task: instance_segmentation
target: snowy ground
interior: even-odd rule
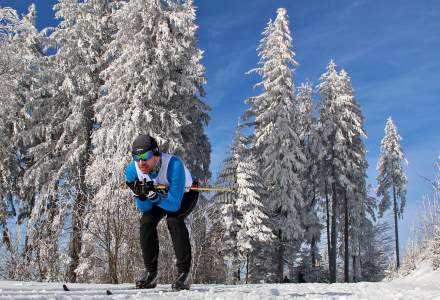
[[[407,277],[390,282],[343,284],[282,284],[248,285],[229,286],[223,285],[193,285],[190,291],[172,292],[169,285],[160,285],[154,290],[139,290],[129,289],[133,286],[128,284],[115,285],[69,284],[71,291],[63,292],[62,283],[46,283],[28,282],[0,281],[0,299],[136,299],[226,299],[230,300],[241,299],[372,299],[376,300],[385,299],[440,299],[440,272],[424,270]],[[105,290],[111,290],[113,295],[108,297]]]

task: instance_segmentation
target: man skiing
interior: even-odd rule
[[[191,248],[188,231],[184,221],[196,205],[198,198],[198,191],[189,190],[193,183],[193,179],[189,171],[182,161],[175,156],[165,153],[161,153],[156,140],[151,136],[142,134],[135,139],[132,146],[132,153],[133,159],[125,170],[126,183],[133,192],[136,206],[143,213],[140,222],[140,240],[145,269],[145,273],[136,283],[136,288],[156,288],[158,273],[158,262],[159,248],[157,226],[160,220],[165,216],[172,240],[177,262],[178,275],[171,287],[175,290],[189,289],[188,279],[191,262]],[[156,185],[167,186],[167,189],[157,190]]]

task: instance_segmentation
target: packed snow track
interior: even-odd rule
[[[384,299],[440,299],[440,281],[430,280],[423,282],[417,280],[413,281],[406,279],[389,282],[369,283],[365,282],[349,284],[340,283],[334,284],[320,284],[316,283],[298,284],[267,284],[245,285],[208,285],[194,284],[189,291],[172,292],[169,285],[159,285],[156,289],[148,290],[139,290],[133,289],[133,285],[127,284],[116,285],[106,284],[68,284],[70,291],[64,291],[61,283],[18,282],[14,281],[0,281],[0,299],[192,299],[226,299],[230,300],[241,299],[371,299],[375,300]],[[107,290],[111,291],[112,295],[107,295]]]

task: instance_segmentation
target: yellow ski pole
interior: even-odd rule
[[[191,187],[190,190],[203,191],[216,191],[229,192],[233,192],[233,190],[228,188],[218,187]],[[166,185],[156,185],[157,190],[158,189],[162,189],[164,190],[168,188],[168,186]]]

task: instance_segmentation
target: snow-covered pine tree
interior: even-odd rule
[[[11,239],[7,224],[9,218],[17,214],[13,200],[19,193],[17,185],[21,168],[16,156],[18,152],[16,134],[22,126],[22,122],[17,117],[20,113],[24,105],[25,100],[23,96],[27,90],[24,80],[22,80],[22,75],[27,72],[27,56],[21,57],[20,56],[24,49],[29,50],[23,43],[23,39],[19,32],[23,31],[20,28],[26,24],[18,15],[16,11],[10,8],[0,8],[0,118],[0,223],[0,232],[2,236],[2,241],[6,247],[10,247]]]
[[[381,149],[378,161],[377,168],[378,173],[377,178],[378,184],[376,192],[381,199],[379,206],[379,216],[383,216],[384,212],[390,208],[393,202],[394,225],[395,231],[396,257],[396,264],[398,269],[400,267],[398,229],[398,218],[402,216],[406,200],[406,187],[407,179],[404,173],[403,166],[404,156],[401,144],[400,143],[401,138],[390,116],[385,127],[385,135],[381,142]],[[390,189],[393,193],[393,200],[390,199]]]
[[[365,158],[365,149],[361,138],[366,136],[363,127],[363,118],[358,104],[354,99],[353,92],[348,74],[344,70],[337,74],[334,62],[330,61],[327,67],[327,72],[320,77],[321,83],[317,86],[321,98],[320,109],[320,119],[317,127],[321,152],[318,156],[320,160],[325,160],[321,164],[325,169],[322,174],[327,174],[328,178],[324,178],[326,187],[323,194],[328,193],[327,187],[331,187],[332,197],[332,216],[330,260],[331,281],[336,282],[337,230],[337,222],[343,216],[344,227],[345,281],[349,280],[348,264],[349,236],[349,215],[356,202],[360,203],[366,198],[365,183],[367,164]],[[343,213],[339,214],[340,208],[343,208]],[[364,207],[360,205],[358,209]]]
[[[327,72],[321,75],[320,80],[321,82],[317,88],[321,98],[320,107],[320,117],[316,127],[316,136],[315,149],[319,149],[317,153],[317,158],[320,164],[320,182],[321,194],[325,195],[327,216],[327,233],[328,255],[330,278],[330,282],[336,282],[336,241],[337,237],[336,226],[338,207],[336,193],[334,166],[332,152],[336,131],[333,120],[334,115],[336,110],[333,103],[339,92],[339,78],[336,70],[336,66],[332,60],[327,67]],[[329,203],[330,195],[332,195],[331,208]]]
[[[237,234],[237,246],[241,259],[245,261],[245,282],[248,283],[250,265],[250,255],[255,249],[257,245],[259,246],[270,243],[275,237],[268,225],[268,217],[262,204],[260,198],[259,193],[262,188],[262,180],[258,173],[258,168],[257,161],[252,153],[252,148],[247,148],[245,144],[245,136],[238,140],[238,152],[240,155],[236,170],[237,190],[236,207],[239,213],[240,219],[240,228]]]
[[[0,139],[0,233],[4,251],[2,265],[3,272],[7,274],[8,278],[17,280],[30,279],[28,261],[23,248],[25,232],[21,234],[21,225],[29,215],[32,205],[31,197],[20,197],[20,185],[23,168],[26,167],[22,154],[24,150],[19,141],[19,134],[24,129],[27,113],[25,106],[31,94],[31,80],[40,63],[41,54],[37,51],[35,40],[39,36],[34,26],[35,14],[35,6],[31,5],[26,15],[20,17],[14,9],[6,7],[0,9]]]
[[[225,262],[226,274],[226,282],[230,284],[238,283],[240,271],[240,254],[238,248],[238,233],[241,227],[241,222],[239,212],[236,203],[238,195],[237,186],[237,170],[238,164],[241,158],[239,151],[240,149],[239,145],[242,137],[238,129],[236,130],[233,142],[232,143],[229,148],[228,154],[218,175],[216,184],[221,187],[225,187],[233,190],[233,192],[218,192],[213,199],[219,206],[218,210],[222,216],[221,231],[223,233],[222,240],[221,252]]]
[[[209,180],[210,176],[209,168],[210,160],[211,146],[204,130],[209,121],[209,116],[207,112],[211,109],[200,97],[205,95],[203,84],[207,82],[204,75],[205,69],[201,62],[203,51],[196,47],[196,33],[197,29],[196,20],[196,10],[192,0],[167,0],[169,6],[164,10],[167,16],[169,29],[173,38],[173,48],[169,50],[169,45],[165,43],[161,44],[157,52],[163,52],[163,57],[171,56],[175,58],[169,59],[168,66],[169,85],[174,86],[175,92],[169,94],[170,99],[169,103],[170,107],[186,122],[182,122],[181,132],[183,144],[182,149],[176,144],[173,148],[170,142],[170,151],[182,157],[194,176],[200,179]]]
[[[355,257],[359,252],[357,247],[350,247],[349,241],[352,240],[351,245],[358,240],[359,236],[360,221],[367,216],[368,212],[375,208],[375,199],[367,196],[366,179],[366,173],[368,166],[366,158],[366,150],[362,138],[366,137],[366,133],[364,127],[364,120],[359,103],[355,99],[350,77],[345,70],[341,70],[339,74],[342,86],[342,94],[345,99],[343,115],[342,119],[346,127],[344,134],[345,138],[346,152],[346,178],[350,179],[350,184],[345,187],[346,191],[346,196],[344,204],[344,262],[344,271],[345,281],[349,282],[349,261],[350,257]]]
[[[249,139],[240,133],[240,125],[238,125],[235,134],[235,136],[217,179],[217,185],[233,189],[233,192],[220,192],[215,195],[213,204],[218,206],[218,209],[224,220],[216,225],[223,228],[219,231],[223,232],[222,253],[225,260],[227,277],[226,281],[231,284],[235,284],[240,280],[241,266],[244,265],[246,269],[245,274],[245,281],[248,281],[250,262],[250,255],[254,250],[256,245],[266,244],[276,237],[272,233],[270,228],[266,226],[268,217],[263,211],[263,206],[260,201],[258,193],[262,187],[260,178],[257,172],[257,167],[256,160],[252,155],[252,149],[247,146]]]
[[[112,12],[118,8],[118,1],[98,0],[79,1],[75,0],[60,0],[55,6],[55,16],[62,20],[51,36],[57,46],[56,61],[58,67],[64,76],[61,89],[68,101],[69,111],[69,116],[64,123],[63,137],[65,145],[69,150],[70,155],[64,166],[67,173],[66,184],[70,186],[74,192],[72,196],[71,225],[69,248],[69,263],[66,275],[67,281],[76,282],[75,270],[78,266],[81,249],[81,240],[84,212],[89,195],[85,181],[85,172],[90,158],[91,148],[91,136],[93,131],[94,113],[93,106],[100,95],[100,88],[104,83],[100,76],[101,72],[107,67],[109,61],[105,54],[113,35],[116,31],[116,27],[112,19]]]
[[[377,225],[375,211],[376,213],[377,206],[376,199],[367,193],[363,194],[364,183],[359,181],[359,190],[355,190],[353,196],[354,201],[350,201],[349,212],[349,232],[348,234],[350,243],[349,246],[349,256],[352,259],[351,264],[352,266],[351,273],[353,277],[353,283],[363,279],[363,274],[365,274],[362,263],[370,259],[370,258],[364,256],[362,251],[364,246],[363,243],[368,243],[371,241],[365,238],[366,234],[370,231],[370,224]],[[370,186],[367,190],[368,191],[372,190]],[[375,259],[372,257],[371,261]],[[345,259],[345,252],[344,254],[343,253]]]
[[[365,217],[361,224],[361,232],[362,238],[358,238],[359,256],[357,260],[359,263],[361,270],[358,270],[357,280],[368,281],[379,281],[383,279],[385,275],[385,271],[390,263],[390,254],[393,248],[392,243],[391,228],[387,222],[373,222]]]
[[[301,175],[304,169],[306,159],[300,145],[298,134],[292,124],[295,124],[294,113],[294,91],[293,72],[297,64],[294,58],[295,54],[292,49],[292,40],[286,8],[279,8],[277,12],[277,16],[274,22],[270,21],[265,30],[259,47],[260,67],[249,72],[256,72],[262,76],[262,80],[257,86],[263,88],[263,93],[246,101],[251,106],[244,116],[245,121],[255,115],[253,124],[255,132],[255,140],[256,154],[259,159],[260,171],[264,178],[264,185],[267,190],[267,196],[262,197],[262,202],[270,208],[273,227],[278,236],[279,242],[278,255],[278,281],[282,282],[283,276],[284,260],[283,241],[290,239],[300,240],[305,232],[301,220],[301,214],[304,207],[304,202],[302,196],[302,186]]]
[[[18,203],[18,224],[27,221],[26,227],[23,257],[27,259],[27,268],[31,275],[26,279],[56,279],[59,275],[59,262],[58,239],[63,227],[63,223],[65,207],[62,183],[63,174],[59,167],[61,163],[61,146],[59,142],[62,121],[66,116],[66,112],[62,97],[56,87],[59,82],[59,76],[52,60],[45,51],[48,44],[46,37],[35,28],[36,11],[35,6],[31,5],[27,14],[21,20],[17,19],[11,23],[7,22],[3,24],[16,26],[16,31],[13,35],[13,39],[16,46],[17,75],[14,79],[16,97],[12,97],[12,103],[18,104],[19,111],[11,112],[14,119],[12,126],[16,141],[12,144],[16,161],[22,171],[18,173],[19,179],[15,181],[15,187],[19,187]]]
[[[224,260],[222,252],[223,245],[223,238],[225,234],[225,228],[222,213],[222,208],[223,204],[220,198],[224,197],[220,193],[216,193],[208,204],[206,215],[208,220],[207,229],[207,239],[208,243],[206,252],[208,264],[206,265],[204,270],[206,278],[205,282],[210,282],[215,283],[222,282],[226,282],[226,273]]]
[[[295,99],[295,110],[297,110],[297,121],[295,126],[298,126],[299,138],[303,147],[309,142],[314,119],[312,115],[313,111],[313,97],[312,99],[313,92],[313,88],[311,82],[302,83],[299,87],[297,95]]]
[[[295,101],[295,107],[297,118],[296,124],[301,146],[306,157],[306,165],[303,176],[304,183],[303,188],[303,196],[305,203],[305,211],[302,215],[305,231],[304,238],[310,246],[310,267],[316,267],[316,257],[318,253],[317,245],[320,240],[320,233],[321,229],[317,206],[319,198],[318,185],[318,169],[316,155],[316,149],[314,149],[314,129],[316,126],[316,120],[313,116],[313,101],[312,97],[313,89],[310,82],[300,84]]]
[[[131,197],[126,189],[120,189],[124,182],[123,171],[129,160],[130,147],[135,136],[140,133],[148,133],[157,138],[162,150],[177,154],[186,159],[199,153],[206,154],[209,144],[202,142],[189,145],[183,135],[183,131],[190,132],[192,125],[201,139],[206,138],[201,133],[201,126],[205,124],[202,111],[206,105],[195,97],[204,81],[203,68],[200,63],[201,52],[195,48],[194,35],[195,26],[188,26],[195,17],[192,1],[148,1],[134,0],[124,4],[114,15],[118,30],[106,54],[110,62],[109,66],[103,73],[104,86],[102,90],[102,95],[95,104],[96,129],[92,136],[93,153],[91,163],[87,169],[86,176],[94,196],[91,202],[91,210],[88,214],[89,231],[99,235],[99,229],[106,220],[108,215],[127,212],[126,219],[119,219],[116,227],[109,228],[110,234],[104,238],[124,243],[137,238],[128,227],[126,220],[134,221],[137,215],[131,210]],[[118,260],[120,245],[114,243],[104,256],[110,262],[111,256]],[[84,259],[80,267],[84,271],[88,260],[92,258],[93,251],[84,251]],[[115,263],[108,271],[112,274],[111,281],[118,281]],[[93,234],[86,238],[89,250],[95,248]],[[210,161],[205,157],[196,161],[206,163]],[[189,164],[190,170],[195,160],[190,160]],[[205,173],[208,167],[199,167]],[[124,235],[119,239],[120,228]],[[196,120],[193,125],[189,119]]]

